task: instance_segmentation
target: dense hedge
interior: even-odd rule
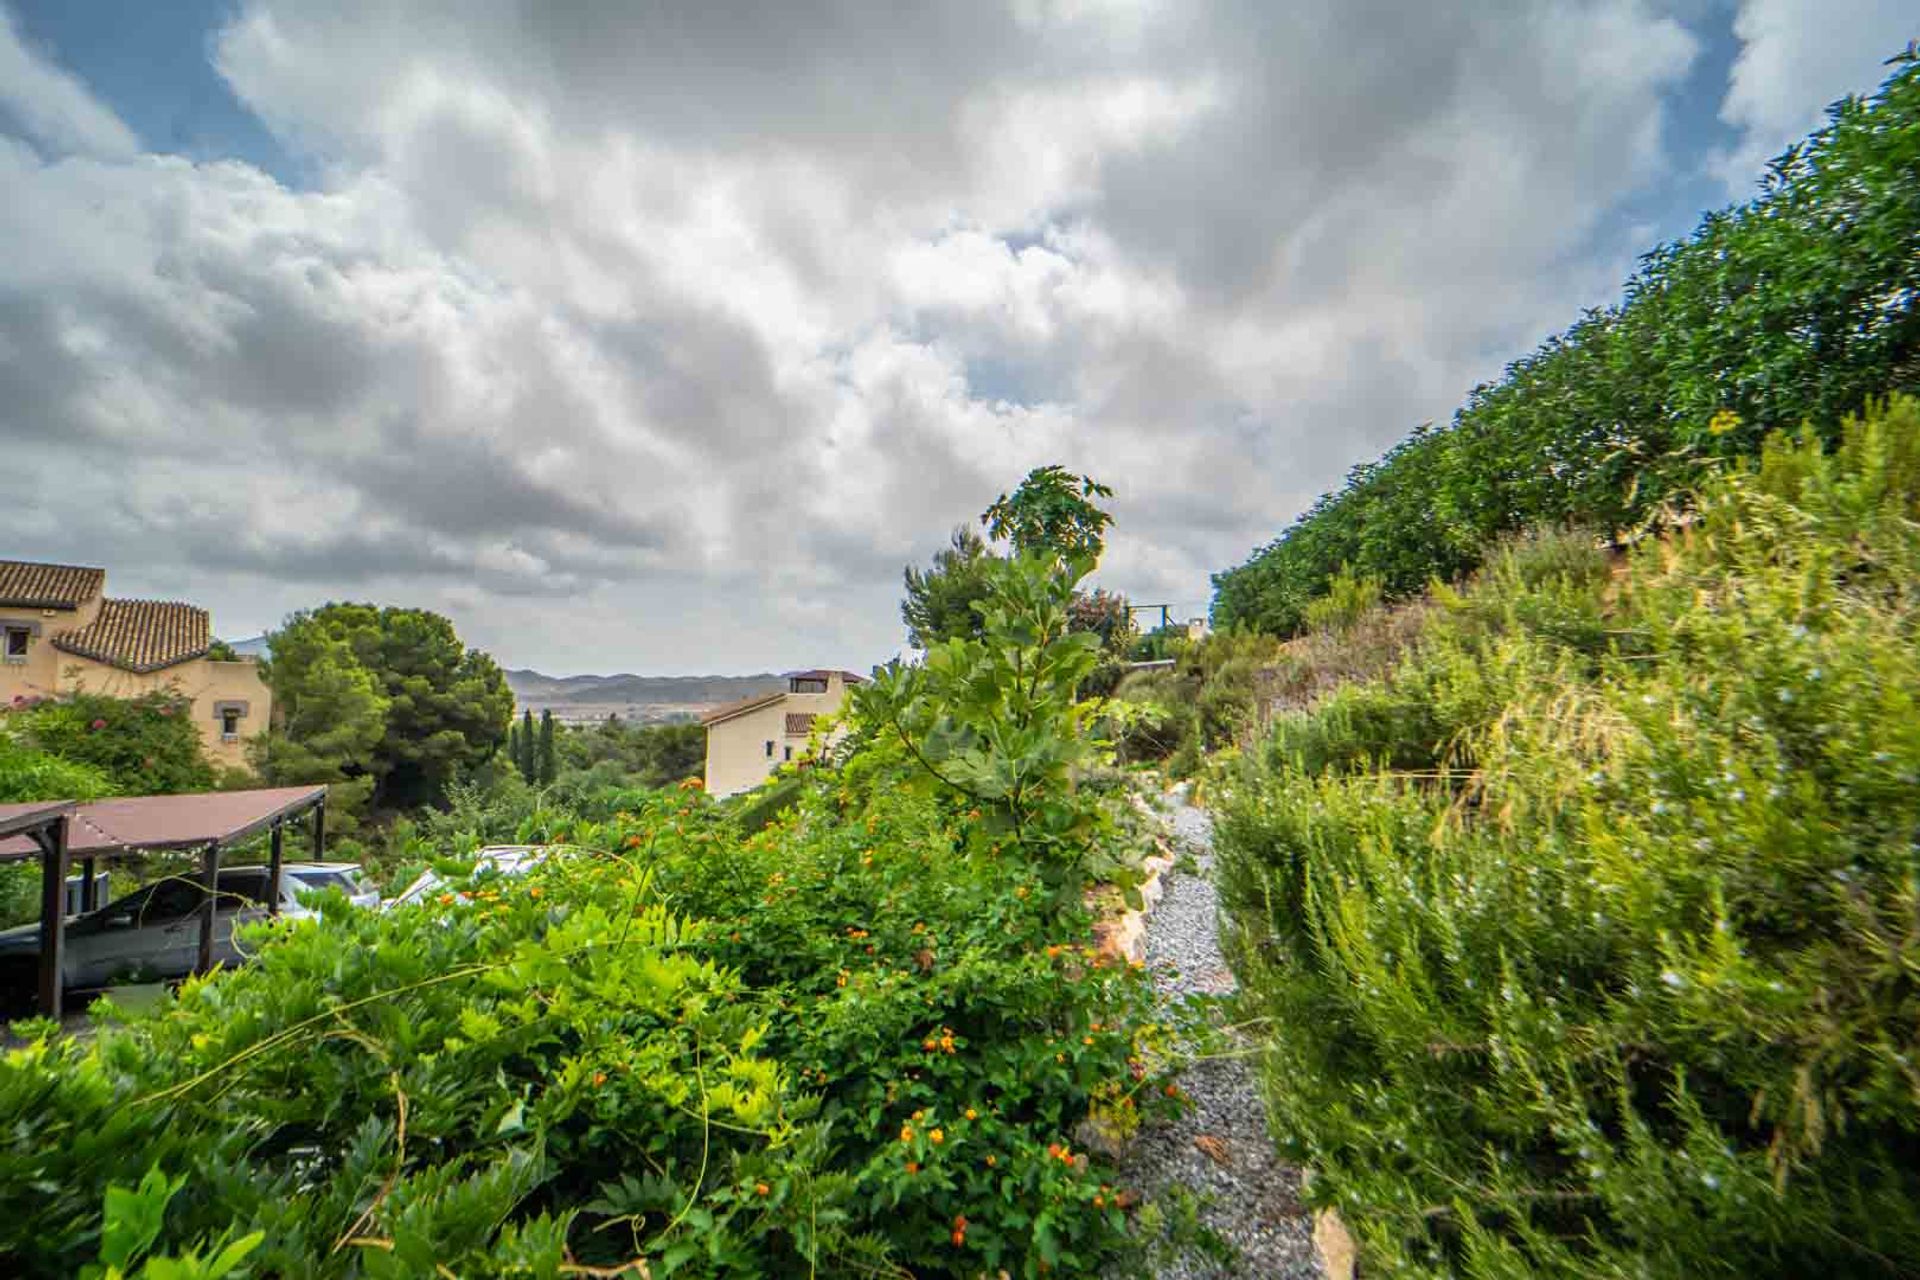
[[[1703,487],[1696,526],[1614,564],[1591,538],[1551,535],[1504,546],[1470,588],[1438,594],[1419,638],[1389,673],[1283,717],[1265,752],[1230,789],[1217,823],[1231,946],[1253,1024],[1276,1027],[1260,1063],[1274,1126],[1291,1152],[1320,1171],[1314,1193],[1343,1209],[1381,1270],[1484,1277],[1910,1275],[1920,1268],[1920,592],[1920,404],[1908,399],[1845,433],[1837,449],[1770,443],[1756,465]]]
[[[1448,428],[1419,431],[1381,458],[1352,472],[1344,489],[1326,496],[1244,565],[1216,575],[1215,624],[1244,623],[1283,635],[1299,629],[1307,605],[1345,565],[1403,595],[1469,570],[1497,534],[1571,518],[1609,530],[1629,526],[1695,482],[1702,462],[1754,452],[1770,430],[1838,421],[1874,395],[1920,383],[1920,70],[1909,52],[1875,98],[1840,103],[1829,126],[1777,160],[1759,199],[1708,217],[1689,239],[1651,252],[1615,307],[1596,311],[1473,393]]]

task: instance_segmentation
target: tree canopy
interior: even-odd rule
[[[946,639],[980,637],[982,624],[975,603],[984,600],[991,591],[990,565],[995,558],[984,539],[968,526],[955,527],[948,547],[935,553],[931,567],[925,570],[909,565],[904,572],[905,595],[900,608],[913,647],[925,650]]]
[[[514,700],[499,667],[488,654],[464,647],[449,619],[426,610],[337,603],[295,615],[268,640],[272,657],[265,670],[275,694],[276,728],[256,756],[261,771],[274,781],[362,782],[373,805],[393,809],[440,802],[456,773],[490,758],[505,740]]]
[[[1291,634],[1344,567],[1402,596],[1469,571],[1503,532],[1569,520],[1611,531],[1629,530],[1684,496],[1719,460],[1756,453],[1769,432],[1811,421],[1830,429],[1873,396],[1920,385],[1920,182],[1920,63],[1910,51],[1875,99],[1850,99],[1833,109],[1833,123],[1776,160],[1760,198],[1707,216],[1691,237],[1648,253],[1618,306],[1592,312],[1472,394],[1447,428],[1417,431],[1377,461],[1363,465],[1245,564],[1215,575],[1214,623]]]
[[[1002,494],[980,517],[992,537],[1010,542],[1016,552],[1047,551],[1067,561],[1097,562],[1104,546],[1104,533],[1112,521],[1111,515],[1093,503],[1095,497],[1112,497],[1112,490],[1088,476],[1075,476],[1056,464],[1033,469],[1011,495]]]

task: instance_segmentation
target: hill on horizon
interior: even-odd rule
[[[650,676],[631,674],[551,676],[529,668],[504,669],[504,675],[516,701],[516,710],[552,711],[557,719],[574,722],[603,720],[612,714],[628,720],[659,721],[694,718],[706,710],[737,700],[784,689],[786,677],[771,672],[748,675]]]

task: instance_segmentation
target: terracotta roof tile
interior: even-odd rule
[[[785,716],[785,734],[792,736],[804,735],[811,732],[816,717],[815,713],[805,713],[787,712]]]
[[[7,560],[0,560],[0,606],[71,609],[100,594],[104,587],[105,571],[97,568]]]
[[[55,648],[137,673],[152,672],[204,655],[210,647],[210,625],[207,610],[176,602],[105,599],[96,618],[86,626],[61,633],[53,638]]]

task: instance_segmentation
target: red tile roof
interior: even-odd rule
[[[800,736],[810,733],[816,718],[815,713],[802,713],[788,712],[785,716],[785,733],[790,736]]]
[[[70,610],[100,594],[104,587],[105,575],[104,569],[22,561],[0,560],[0,606],[65,609]]]
[[[208,611],[179,602],[105,599],[96,618],[86,626],[57,634],[52,641],[57,649],[136,673],[152,672],[205,655],[211,643]]]
[[[825,680],[838,675],[845,684],[859,684],[867,682],[867,677],[850,671],[829,669],[811,669],[784,673],[784,679],[816,679]]]

